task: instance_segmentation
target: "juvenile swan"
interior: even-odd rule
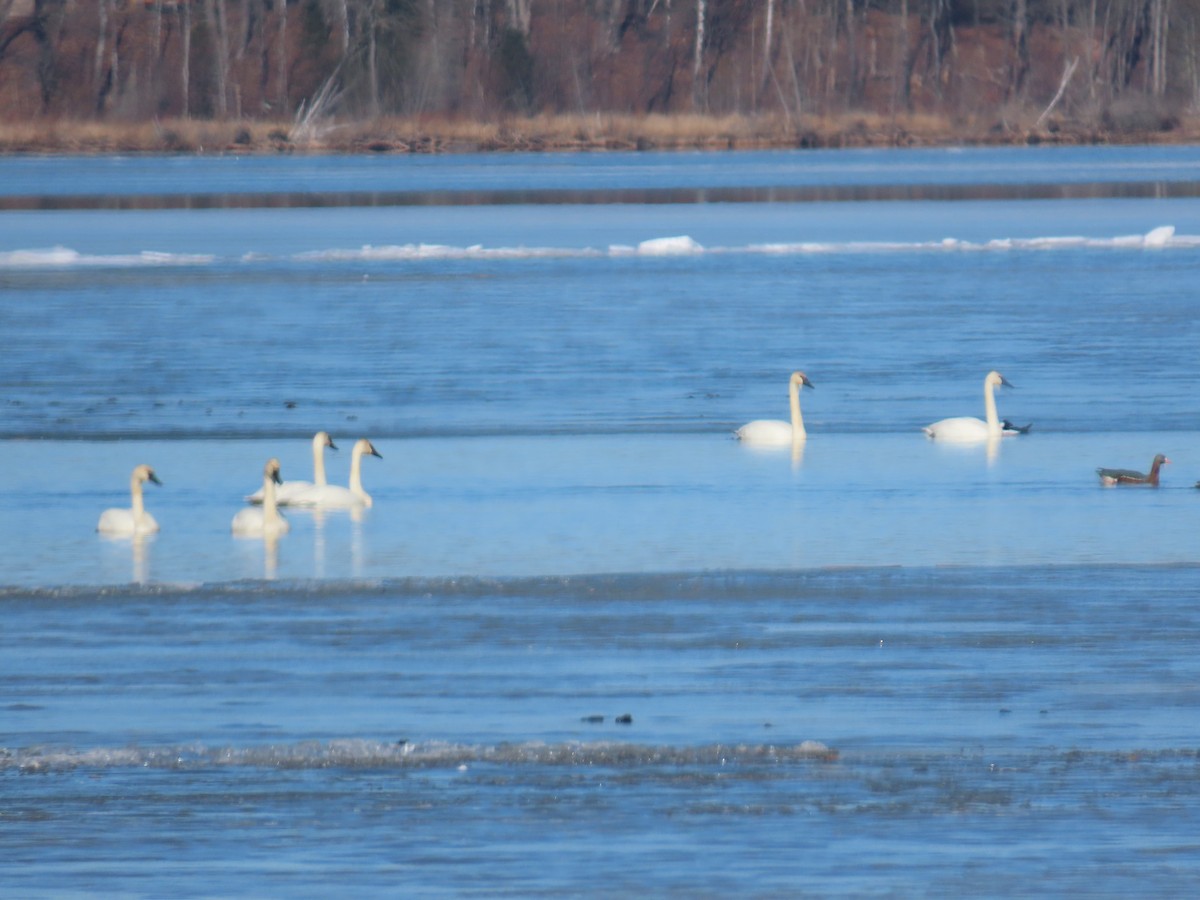
[[[149,465],[142,464],[133,469],[130,481],[132,508],[110,508],[105,510],[100,517],[96,531],[113,536],[132,536],[159,532],[159,525],[151,514],[144,509],[142,484],[148,480],[158,485],[162,484]]]
[[[368,439],[360,439],[355,444],[352,451],[351,467],[348,488],[335,485],[314,486],[293,496],[291,500],[291,506],[333,508],[369,507],[373,505],[372,497],[362,487],[361,467],[363,455],[381,457]]]
[[[273,538],[288,532],[290,526],[287,520],[278,512],[276,497],[276,485],[281,483],[279,459],[270,458],[264,468],[263,499],[261,506],[241,509],[234,517],[231,524],[232,534],[241,537],[250,537]]]
[[[1161,466],[1171,462],[1166,456],[1160,453],[1153,458],[1150,473],[1142,473],[1135,470],[1106,468],[1100,468],[1096,470],[1102,484],[1106,486],[1123,485],[1145,485],[1158,487]]]
[[[735,433],[736,438],[748,444],[763,446],[791,446],[793,442],[806,440],[806,433],[801,412],[799,395],[802,387],[816,389],[803,372],[797,371],[790,376],[789,383],[790,422],[779,420],[754,420],[740,427]]]
[[[928,437],[944,441],[982,441],[1003,436],[1011,436],[1021,432],[1002,428],[998,415],[993,391],[997,386],[1013,387],[999,372],[990,371],[984,379],[984,391],[986,422],[974,417],[957,417],[944,419],[923,428],[924,432]]]
[[[295,495],[316,486],[323,486],[327,484],[324,456],[324,449],[327,447],[336,451],[338,449],[330,435],[324,431],[318,431],[312,440],[313,466],[313,482],[299,480],[293,481],[286,481],[276,487],[276,501],[279,506],[290,505]],[[263,500],[263,491],[261,488],[245,498],[251,504],[261,504]]]

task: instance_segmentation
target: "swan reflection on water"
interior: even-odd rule
[[[125,536],[102,532],[101,536],[104,541],[113,545],[122,545],[128,543],[130,555],[131,573],[131,582],[140,585],[146,584],[149,580],[150,564],[150,546],[156,538],[155,533],[140,533]]]
[[[323,580],[326,576],[325,562],[326,558],[326,544],[325,527],[326,513],[320,509],[312,509],[312,515],[314,527],[313,552],[313,577]]]
[[[279,550],[279,535],[270,535],[263,538],[263,580],[275,580],[278,574]]]
[[[350,510],[350,517],[352,522],[350,556],[352,577],[357,578],[363,577],[365,562],[364,532],[363,525],[365,513],[363,508],[359,507]]]
[[[363,524],[368,514],[365,507],[358,506],[346,509],[327,509],[319,508],[297,509],[297,514],[307,514],[311,516],[313,528],[312,555],[312,577],[319,579],[326,578],[332,552],[335,573],[345,561],[339,558],[339,553],[344,552],[344,545],[338,542],[338,519],[348,519],[351,525],[348,559],[350,566],[350,576],[356,578],[362,577],[364,556],[364,533]]]

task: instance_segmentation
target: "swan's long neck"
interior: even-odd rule
[[[277,523],[282,520],[277,507],[276,492],[276,486],[273,477],[267,474],[264,479],[262,511],[264,525],[267,523]]]
[[[324,456],[325,439],[319,435],[314,438],[312,447],[313,453],[313,465],[314,477],[313,482],[315,486],[325,486],[327,483]]]
[[[986,419],[988,430],[990,434],[999,435],[1001,432],[1001,427],[998,415],[994,394],[994,385],[989,381],[985,380],[984,388]]]
[[[135,473],[131,478],[131,505],[133,518],[135,522],[139,522],[142,518],[144,514],[144,507],[143,490],[141,482]]]
[[[806,432],[801,412],[800,401],[800,383],[792,380],[789,385],[789,401],[793,440],[802,440],[806,438]]]
[[[349,488],[352,493],[363,499],[367,506],[371,504],[371,499],[362,486],[361,469],[362,458],[364,454],[364,450],[360,445],[356,445],[353,451],[349,480]]]

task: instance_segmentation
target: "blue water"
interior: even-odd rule
[[[1200,880],[1197,823],[1200,440],[1195,289],[1200,257],[1200,150],[1187,147],[343,159],[119,158],[0,160],[0,196],[34,201],[0,209],[0,791],[0,882],[14,895],[236,896],[362,894],[1184,894]],[[383,456],[363,462],[370,510],[287,513],[293,529],[277,542],[234,540],[228,525],[274,455],[289,478],[311,477],[310,437],[324,428],[343,448],[327,458],[331,481],[345,483],[353,439],[368,436]],[[919,428],[946,415],[982,415],[981,379],[996,367],[1016,386],[999,395],[1000,414],[1034,430],[994,446],[937,446]],[[730,437],[749,418],[787,416],[787,373],[800,367],[817,386],[802,397],[809,438],[801,452],[753,451]],[[93,531],[101,509],[127,504],[129,471],[149,461],[164,483],[146,493],[162,532],[140,540],[106,540]],[[1157,451],[1172,458],[1159,489],[1102,489],[1095,466],[1146,468]],[[687,187],[686,199],[631,202],[622,190]],[[1088,184],[1094,195],[1050,199],[1029,186]],[[791,200],[737,193],[706,203],[704,189],[753,187]],[[844,190],[865,185],[896,189],[883,200]],[[828,194],[802,203],[789,190],[815,184]]]

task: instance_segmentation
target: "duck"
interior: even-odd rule
[[[745,424],[735,431],[735,438],[747,444],[761,446],[789,446],[796,442],[805,441],[807,436],[802,416],[799,397],[802,387],[816,388],[803,371],[794,371],[789,378],[789,386],[790,422],[779,420],[754,420]]]
[[[281,483],[280,466],[279,460],[273,457],[266,462],[263,472],[263,498],[261,506],[242,508],[234,517],[231,524],[232,533],[236,536],[243,537],[272,539],[288,532],[290,528],[289,522],[278,512],[276,498],[276,486]]]
[[[1159,486],[1159,478],[1161,466],[1172,462],[1163,454],[1159,453],[1153,459],[1149,474],[1127,469],[1097,468],[1097,473],[1101,481],[1106,486],[1121,485],[1146,485],[1155,487]]]
[[[131,508],[111,508],[104,510],[99,519],[96,531],[111,536],[133,536],[157,533],[160,525],[144,507],[143,494],[143,484],[148,481],[160,486],[163,485],[150,465],[140,464],[133,469],[130,481]]]
[[[374,448],[370,440],[364,438],[357,441],[352,450],[349,487],[334,485],[313,486],[293,496],[289,505],[296,507],[342,508],[371,507],[373,503],[372,497],[363,489],[361,471],[362,459],[366,455],[382,458],[381,454]]]
[[[996,387],[1014,387],[999,372],[993,370],[988,373],[984,380],[984,392],[986,421],[973,417],[954,417],[940,420],[922,429],[929,438],[943,441],[960,442],[983,441],[1004,436],[1013,436],[1022,432],[1015,428],[1010,431],[1004,429],[997,414],[994,392]]]
[[[316,486],[323,486],[327,484],[324,453],[326,447],[336,451],[338,448],[329,434],[324,431],[317,431],[312,440],[313,466],[313,482],[300,480],[284,482],[276,487],[276,502],[278,506],[286,506],[291,504],[293,496]],[[260,505],[263,501],[263,491],[261,488],[246,497],[247,502]]]
[[[1001,424],[1002,436],[1014,436],[1029,433],[1032,427],[1032,422],[1023,426],[1017,426],[1005,418]]]

